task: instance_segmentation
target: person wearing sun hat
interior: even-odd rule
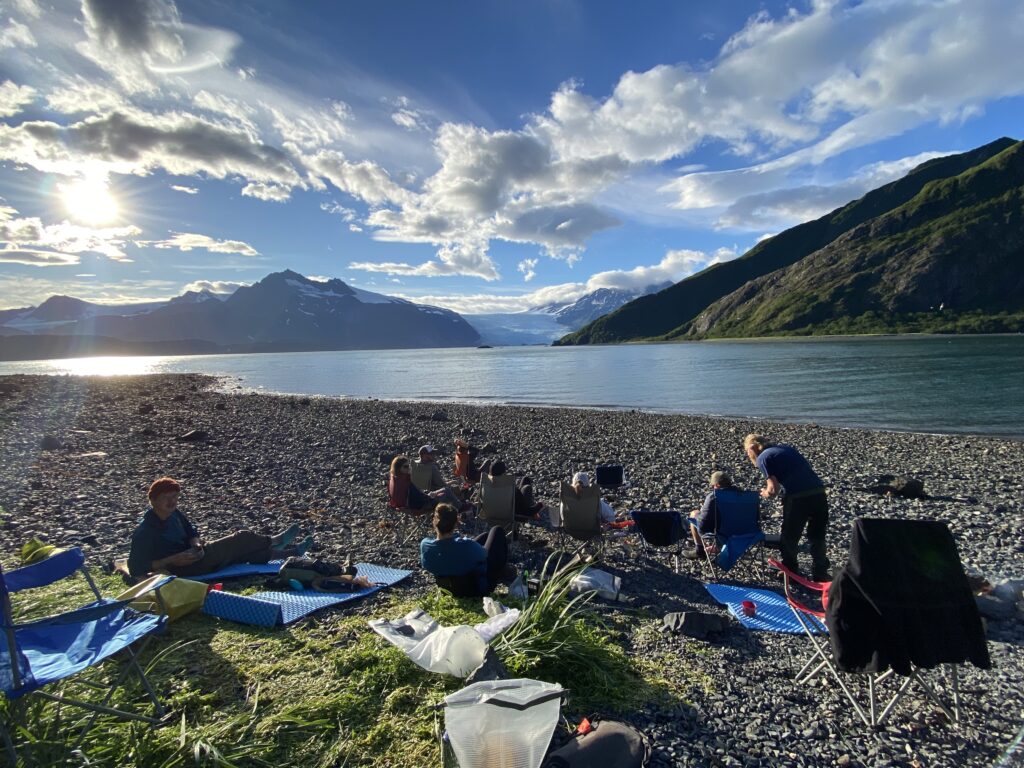
[[[591,486],[591,479],[589,473],[582,471],[578,471],[573,475],[571,484],[578,498],[580,492],[580,488]],[[608,502],[603,498],[599,498],[599,508],[602,522],[606,524],[616,521],[616,514]],[[560,527],[565,511],[564,503],[559,506],[559,519],[556,527]]]

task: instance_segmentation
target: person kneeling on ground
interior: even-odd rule
[[[547,506],[535,499],[531,480],[528,476],[522,478],[517,481],[514,494],[514,515],[519,521],[539,522]],[[500,459],[490,464],[489,473],[491,479],[507,474],[507,465]]]
[[[462,503],[450,488],[445,487],[439,490],[425,493],[415,486],[411,480],[411,464],[409,458],[404,455],[398,455],[392,460],[388,482],[389,499],[391,506],[400,509],[405,508],[417,513],[432,511],[438,503],[444,502],[458,506]]]
[[[129,574],[137,581],[151,572],[161,572],[185,577],[207,574],[236,563],[266,563],[272,560],[303,555],[312,544],[312,537],[307,538],[297,546],[289,546],[298,533],[298,525],[293,525],[274,536],[264,536],[244,529],[210,542],[204,542],[197,529],[178,507],[181,485],[169,476],[155,481],[148,490],[149,507],[132,536],[128,565]]]
[[[587,472],[580,471],[575,473],[572,478],[571,483],[572,488],[577,498],[581,496],[581,489],[585,487],[590,487],[591,480]],[[599,499],[599,511],[602,523],[606,525],[616,522],[617,517],[613,509],[603,497]],[[565,512],[565,506],[563,502],[559,507],[559,519],[556,527],[561,527]]]
[[[509,578],[510,567],[507,563],[508,549],[505,531],[498,525],[473,539],[460,536],[456,531],[458,516],[457,510],[449,504],[440,504],[434,509],[433,518],[435,537],[421,540],[420,549],[421,566],[434,575],[439,585],[460,597],[484,596],[491,593],[499,581]]]
[[[711,474],[709,482],[713,490],[707,494],[701,508],[692,512],[691,517],[696,522],[689,525],[695,545],[693,549],[683,549],[682,553],[684,557],[694,560],[702,559],[706,556],[702,534],[713,534],[717,531],[719,524],[719,517],[716,499],[715,491],[738,492],[733,486],[731,478],[726,472],[716,471]]]

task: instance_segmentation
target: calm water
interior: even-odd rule
[[[111,375],[165,372],[195,372],[233,376],[244,387],[266,391],[317,395],[626,408],[686,413],[760,417],[777,420],[930,432],[959,432],[1024,437],[1024,336],[993,337],[924,337],[726,342],[562,348],[538,347],[162,357],[96,358],[0,364],[0,373],[58,373]]]

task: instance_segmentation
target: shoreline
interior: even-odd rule
[[[729,470],[740,487],[759,488],[762,482],[741,451],[742,437],[753,430],[798,446],[828,487],[831,513],[827,542],[834,569],[845,563],[851,521],[858,515],[948,520],[966,569],[995,579],[1024,576],[1024,452],[1017,441],[1002,438],[859,430],[691,415],[536,406],[477,406],[449,403],[260,394],[213,388],[227,379],[197,374],[151,374],[129,377],[5,376],[0,378],[0,501],[6,512],[0,528],[4,565],[12,565],[16,548],[34,534],[56,544],[83,546],[93,567],[127,551],[127,540],[145,505],[145,489],[154,478],[168,473],[184,483],[182,506],[208,539],[241,527],[270,532],[294,522],[316,537],[320,557],[411,568],[414,575],[395,592],[404,599],[425,600],[436,588],[419,568],[414,543],[399,549],[385,528],[384,481],[390,457],[430,442],[438,447],[442,474],[450,480],[452,439],[459,435],[505,460],[514,473],[531,475],[539,499],[557,504],[558,483],[575,471],[613,460],[624,464],[630,486],[610,498],[615,509],[668,508],[688,511],[701,502],[712,469]],[[627,541],[611,547],[601,567],[623,577],[623,589],[634,601],[628,609],[600,606],[600,612],[618,611],[612,636],[630,657],[653,662],[676,691],[680,705],[606,714],[636,725],[657,743],[654,766],[743,764],[772,765],[910,765],[911,756],[927,766],[954,765],[973,768],[992,765],[1015,741],[1024,711],[1024,628],[1020,621],[990,623],[989,644],[995,669],[986,673],[967,666],[963,675],[966,717],[959,729],[947,727],[926,707],[903,705],[881,734],[859,728],[834,688],[820,687],[797,693],[789,676],[806,640],[744,630],[734,624],[716,640],[702,641],[657,631],[662,615],[676,610],[728,614],[706,594],[696,564],[684,562],[680,574]],[[922,478],[928,498],[884,498],[864,490],[884,473]],[[548,532],[530,528],[516,564],[533,572],[556,542]],[[381,610],[370,600],[356,608],[325,612],[308,626],[323,626],[356,612]],[[778,531],[778,503],[762,508],[766,531]],[[174,439],[194,428],[208,432],[207,441],[183,442]],[[55,436],[61,447],[45,451],[40,443],[45,435]],[[710,690],[694,683],[695,678],[715,680]],[[214,626],[238,632],[240,627],[223,622]],[[803,762],[787,756],[800,750]]]

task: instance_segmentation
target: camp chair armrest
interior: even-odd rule
[[[823,593],[827,593],[831,585],[831,582],[816,582],[803,577],[789,569],[776,559],[769,559],[768,564],[784,573],[787,577],[807,589],[813,591]]]

